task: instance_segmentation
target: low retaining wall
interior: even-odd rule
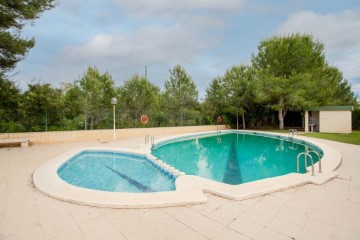
[[[107,129],[103,130],[89,130],[67,131],[36,132],[16,133],[0,133],[0,139],[10,138],[27,139],[32,139],[32,144],[40,144],[59,143],[70,142],[93,141],[109,141],[113,140],[113,129]],[[116,129],[116,139],[118,140],[133,137],[143,137],[147,135],[154,136],[164,135],[171,134],[177,134],[197,132],[213,131],[218,129],[223,130],[227,129],[227,125],[209,125],[205,126],[195,126],[173,127],[147,128]]]

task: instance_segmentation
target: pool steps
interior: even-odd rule
[[[165,163],[157,158],[154,157],[150,155],[146,155],[146,157],[151,163],[162,171],[169,174],[173,177],[176,178],[179,176],[185,175],[185,173],[180,171],[177,169],[173,167],[166,163]]]

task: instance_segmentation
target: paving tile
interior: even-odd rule
[[[182,232],[183,232],[190,228],[177,220],[173,218],[168,218],[170,219],[164,219],[158,222],[153,222],[152,227],[160,233],[165,237],[171,239],[175,237]]]
[[[288,202],[292,197],[294,195],[281,191],[266,195],[259,201],[262,202],[267,203],[276,207],[281,207],[286,206]]]
[[[205,215],[208,213],[209,213],[228,202],[228,199],[223,198],[215,195],[210,194],[206,194],[207,199],[208,197],[208,202],[203,204],[190,205],[188,206],[189,208]]]
[[[294,239],[298,239],[297,238],[303,229],[306,223],[306,221],[304,221],[303,225],[297,224],[297,225],[287,221],[283,219],[279,219],[278,217],[274,217],[265,227],[273,230],[285,236],[287,236]]]
[[[126,239],[122,233],[116,228],[104,217],[100,217],[88,221],[81,224],[79,224],[79,227],[83,233],[85,237],[85,239],[89,240],[94,239],[94,240],[103,239],[110,240],[114,239],[115,240],[119,240]]]
[[[37,205],[35,207],[45,238],[51,238],[56,237],[57,233],[65,230],[71,228],[76,225],[76,224],[73,218],[67,211],[65,207],[63,202],[54,200]]]
[[[160,208],[161,211],[171,216],[175,215],[184,210],[182,209],[187,206],[175,206],[177,207],[172,207]]]
[[[335,239],[333,240],[341,239],[343,232],[341,228],[331,225],[319,220],[310,218],[307,222],[307,223],[303,230],[300,234],[298,239],[303,240],[301,239],[312,240],[325,239],[330,240]]]
[[[314,206],[314,207],[311,212],[311,217],[328,223],[334,225],[338,227],[343,227],[344,219],[344,208],[333,205],[332,205],[325,203],[319,203]]]
[[[310,211],[321,198],[321,191],[318,187],[318,189],[314,191],[307,187],[302,186],[299,189],[287,203],[286,206],[293,208],[301,209],[304,211]]]
[[[145,228],[139,231],[135,234],[128,238],[126,239],[131,240],[145,240],[143,239],[150,240],[166,240],[171,239],[161,235],[163,234],[154,229],[150,228]]]
[[[253,239],[255,239],[264,226],[254,222],[248,219],[240,217],[237,218],[237,219],[227,226],[230,228],[236,231],[241,234]]]
[[[215,237],[211,240],[244,240],[249,240],[252,239],[235,231],[231,229],[227,228],[225,229]]]
[[[196,231],[192,229],[189,228],[184,231],[181,232],[175,236],[172,240],[185,240],[189,239],[203,240],[207,240],[208,238]]]
[[[145,221],[154,222],[154,221],[157,222],[164,219],[168,219],[169,217],[170,216],[159,209],[143,209],[141,210],[136,211],[136,213],[139,217]]]
[[[25,206],[27,207],[18,207],[14,206],[12,207],[7,207],[5,214],[3,217],[2,227],[2,231],[5,237],[7,237],[10,235],[14,235],[18,236],[19,234],[23,234],[32,230],[36,233],[39,233],[35,230],[40,228],[40,225],[35,209],[31,207]],[[42,236],[41,229],[40,231]]]
[[[81,240],[85,239],[83,234],[79,228],[78,226],[72,226],[74,227],[67,228],[61,231],[57,232],[55,237],[53,238],[48,239],[50,240]]]
[[[211,238],[218,234],[219,233],[224,229],[224,226],[218,223],[213,220],[202,215],[201,214],[190,209],[185,209],[181,212],[180,212],[173,217],[177,219],[177,220],[190,227],[206,237]]]
[[[82,223],[101,216],[103,215],[102,211],[101,213],[98,208],[92,207],[88,207],[80,211],[79,211],[71,215],[77,224],[81,224]]]
[[[351,231],[344,231],[342,240],[359,240],[360,238],[360,233],[356,233]]]
[[[318,199],[319,202],[326,203],[332,205],[334,205],[340,207],[344,207],[348,199],[348,194],[339,194],[339,192],[331,190],[325,189],[323,189],[321,196],[322,197]]]
[[[266,226],[272,229],[274,229],[285,235],[293,237],[299,236],[298,235],[304,227],[309,217],[310,213],[310,212],[301,208],[294,207],[290,206],[286,206],[278,211],[275,217],[272,219],[270,221]]]
[[[64,205],[68,212],[68,213],[72,215],[78,212],[84,211],[85,210],[89,208],[91,208],[91,207],[84,205],[76,204],[72,203],[64,202]],[[101,210],[103,209],[101,208],[95,208],[97,209],[103,213]]]
[[[344,227],[345,231],[351,231],[360,234],[360,219],[359,221],[360,215],[360,205],[349,202],[346,207],[344,219]]]
[[[250,199],[235,201],[239,204],[250,207],[257,203],[259,201],[263,198],[265,197],[263,196],[259,196],[261,197],[248,198]]]
[[[279,208],[264,202],[260,201],[254,205],[246,210],[240,216],[251,220],[261,225],[264,225],[270,221],[276,214],[279,210]]]
[[[211,212],[206,215],[206,216],[219,223],[226,226],[235,220],[237,216],[238,216],[244,212],[247,208],[246,206],[235,203],[232,201],[228,201],[227,203],[215,209]]]
[[[272,229],[264,227],[259,233],[256,238],[258,240],[290,240],[291,238],[276,231]]]
[[[349,190],[349,201],[353,203],[360,204],[360,181],[359,183],[351,181],[353,182],[350,183]]]
[[[134,211],[126,209],[119,209],[105,215],[104,216],[115,228],[127,238],[131,237],[139,231],[146,226],[142,221],[144,221],[138,216],[139,215],[134,213]]]
[[[338,178],[336,178],[332,180],[331,181],[324,184],[324,188],[331,191],[337,192],[338,194],[345,195],[347,194],[349,188],[350,182],[349,180]]]

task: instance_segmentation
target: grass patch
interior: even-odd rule
[[[360,145],[360,131],[354,131],[350,134],[346,134],[332,133],[318,133],[316,132],[303,134],[301,135],[315,138],[325,139],[333,141],[341,142],[346,143]]]

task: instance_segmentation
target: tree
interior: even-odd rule
[[[22,127],[19,121],[21,117],[20,111],[21,95],[20,91],[15,84],[4,77],[0,74],[0,132],[14,132],[21,131]]]
[[[283,37],[273,37],[261,42],[258,48],[258,54],[252,56],[252,64],[260,81],[261,91],[258,92],[258,96],[263,102],[268,103],[271,108],[278,111],[279,129],[284,129],[284,118],[288,110],[299,110],[307,106],[316,105],[317,101],[316,95],[310,96],[311,89],[317,89],[319,92],[323,90],[317,85],[320,81],[319,76],[321,76],[326,65],[324,51],[324,45],[313,40],[312,36],[306,35],[294,34]]]
[[[47,131],[48,127],[52,126],[56,129],[59,125],[59,122],[61,118],[61,112],[62,107],[60,103],[61,90],[53,88],[50,83],[43,84],[38,83],[34,84],[29,84],[28,89],[24,94],[22,103],[23,117],[22,121],[26,131]]]
[[[41,13],[54,7],[55,0],[34,0],[30,1],[16,0],[9,1],[9,0],[0,1],[0,73],[3,73],[14,68],[17,62],[21,60],[26,54],[35,44],[35,39],[27,39],[21,38],[20,32],[27,22],[32,21],[40,16]]]
[[[223,77],[218,77],[214,79],[213,79],[209,87],[205,90],[206,94],[205,96],[205,100],[203,104],[204,111],[205,111],[207,115],[210,115],[208,120],[210,123],[214,122],[217,116],[224,115],[225,111],[228,107],[226,99],[226,93],[227,95],[224,85],[224,81]]]
[[[244,65],[235,66],[230,69],[226,71],[224,78],[224,85],[226,93],[227,109],[232,114],[236,115],[237,123],[238,127],[238,114],[241,113],[242,117],[242,125],[244,130],[246,128],[245,119],[245,113],[247,108],[254,100],[254,89],[255,85],[253,84],[252,77],[252,69]]]
[[[170,75],[169,79],[165,81],[164,101],[163,103],[167,111],[169,111],[172,116],[177,116],[177,114],[180,114],[180,121],[183,125],[183,113],[186,112],[191,114],[198,115],[194,112],[198,112],[199,107],[198,98],[199,95],[197,89],[196,85],[189,75],[186,72],[184,68],[177,64],[171,71],[169,69]],[[174,118],[173,120],[175,123],[176,121]]]
[[[149,81],[144,77],[138,75],[134,75],[134,76],[126,81],[119,89],[119,99],[120,97],[119,105],[120,109],[125,112],[126,117],[127,115],[131,119],[135,120],[135,126],[138,125],[141,114],[152,114],[153,119],[150,116],[150,123],[152,123],[155,116],[154,113],[159,110],[160,94],[160,88]]]
[[[357,99],[351,89],[351,85],[344,79],[341,71],[337,67],[331,66],[326,64],[323,71],[319,77],[318,87],[310,89],[310,94],[315,95],[318,101],[318,105],[348,105],[357,106],[358,104]],[[320,87],[322,91],[318,91]]]
[[[79,81],[80,87],[82,91],[82,96],[85,101],[84,109],[85,117],[85,129],[87,129],[88,119],[90,117],[90,129],[99,128],[105,128],[110,126],[111,117],[111,106],[110,101],[112,97],[116,96],[114,82],[111,76],[108,72],[101,74],[97,68],[93,67],[89,67],[87,71]]]

